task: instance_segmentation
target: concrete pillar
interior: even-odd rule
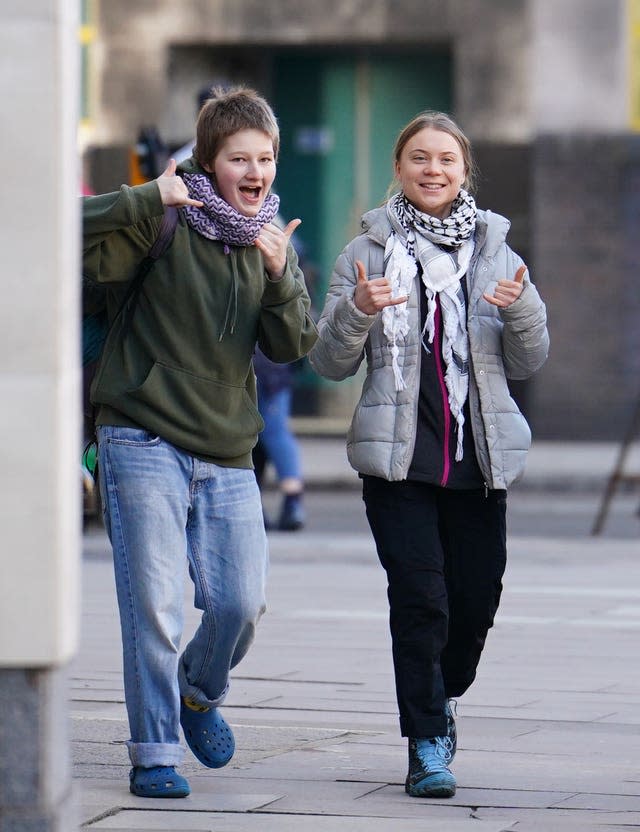
[[[68,832],[75,827],[70,797],[71,781],[67,732],[66,667],[76,648],[80,538],[80,434],[78,318],[78,254],[76,116],[79,95],[78,76],[77,3],[73,0],[5,0],[0,11],[0,96],[3,103],[3,196],[0,206],[3,270],[0,339],[0,461],[0,588],[0,826],[3,832]]]
[[[476,142],[493,143],[498,149],[505,145],[528,142],[531,135],[531,102],[529,80],[532,40],[529,0],[456,0],[457,29],[452,44],[455,56],[454,73],[455,114],[469,136]]]

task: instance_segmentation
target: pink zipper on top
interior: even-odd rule
[[[433,341],[435,362],[438,380],[442,396],[442,400],[444,419],[443,466],[441,482],[441,487],[447,484],[450,472],[450,457],[449,453],[451,424],[451,416],[445,379],[444,377],[442,356],[441,351],[441,339],[440,335],[441,323],[441,311],[439,302],[436,298],[436,308],[434,318],[434,336]]]

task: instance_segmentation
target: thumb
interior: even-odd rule
[[[161,175],[168,177],[174,176],[176,171],[177,165],[175,159],[171,158],[168,162],[167,166]]]
[[[357,271],[357,282],[360,284],[367,283],[367,278],[365,269],[364,265],[360,260],[356,260],[355,263]]]
[[[297,227],[302,223],[302,219],[294,219],[289,222],[283,230],[283,233],[287,239],[291,239],[290,238]]]
[[[522,284],[524,279],[524,276],[527,271],[526,265],[521,265],[517,271],[513,281]]]

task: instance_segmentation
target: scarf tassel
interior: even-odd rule
[[[464,418],[461,413],[457,420],[457,440],[455,457],[455,461],[458,462],[463,459],[463,430]]]
[[[398,363],[399,353],[399,348],[394,339],[391,345],[392,368],[394,375],[395,391],[401,391],[407,388],[403,377]]]

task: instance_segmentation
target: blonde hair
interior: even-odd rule
[[[399,134],[394,147],[393,156],[394,163],[398,163],[403,150],[412,137],[423,129],[430,128],[450,134],[456,141],[460,147],[462,153],[465,170],[465,179],[463,186],[467,191],[471,191],[475,188],[477,173],[477,169],[473,157],[470,141],[461,129],[450,116],[443,112],[430,110],[426,110],[418,114],[403,128]],[[397,187],[397,181],[395,177],[389,188],[389,196]]]

